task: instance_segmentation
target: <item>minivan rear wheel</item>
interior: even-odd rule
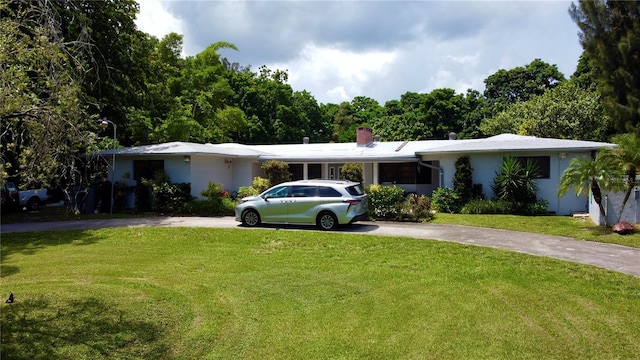
[[[261,221],[259,215],[256,210],[250,209],[244,212],[241,219],[242,220],[242,224],[249,227],[253,227],[259,225]]]
[[[320,229],[325,230],[332,230],[336,228],[338,224],[338,221],[336,217],[333,213],[329,212],[323,212],[318,215],[317,221],[317,225]]]

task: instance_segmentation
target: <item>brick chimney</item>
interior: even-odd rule
[[[358,127],[356,131],[356,139],[357,145],[358,147],[367,146],[371,143],[373,142],[373,133],[371,128],[367,127]]]

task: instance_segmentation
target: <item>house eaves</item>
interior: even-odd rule
[[[268,155],[269,153],[255,149],[252,146],[232,143],[222,144],[203,144],[184,142],[172,142],[168,143],[156,144],[118,149],[115,150],[115,154],[119,156],[127,155],[132,156],[174,155],[202,155],[221,156],[239,158],[256,158],[261,155]],[[102,150],[99,154],[103,156],[109,156],[113,154],[114,150]]]
[[[447,153],[451,154],[478,153],[513,152],[530,152],[535,151],[540,152],[544,151],[549,152],[573,152],[597,150],[597,149],[615,147],[614,144],[600,142],[573,140],[549,138],[541,138],[530,136],[522,136],[510,134],[504,134],[484,139],[462,140],[457,140],[444,146],[421,150],[416,152],[417,156]]]

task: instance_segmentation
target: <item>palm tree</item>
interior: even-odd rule
[[[612,138],[612,141],[619,146],[608,151],[611,152],[610,153],[624,172],[626,176],[626,191],[617,220],[616,222],[620,222],[623,211],[634,187],[637,184],[636,179],[637,174],[640,167],[640,135],[627,133],[629,134],[621,134]]]
[[[622,173],[621,169],[616,162],[605,152],[600,152],[594,157],[577,157],[572,159],[569,166],[564,172],[561,177],[558,189],[558,196],[562,198],[572,187],[577,195],[584,193],[588,197],[589,189],[599,207],[600,214],[605,220],[605,226],[608,226],[605,209],[602,203],[602,190],[612,190],[620,188],[620,180]]]

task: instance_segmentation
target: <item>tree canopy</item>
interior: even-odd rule
[[[593,69],[598,87],[603,99],[603,105],[614,122],[619,132],[635,132],[640,134],[640,2],[634,1],[588,0],[581,0],[576,4],[571,4],[570,13],[580,30],[580,41]]]
[[[205,142],[235,142],[253,144],[296,143],[307,137],[313,142],[354,142],[357,126],[371,126],[383,141],[402,140],[444,139],[453,131],[461,138],[473,138],[505,132],[606,141],[614,132],[602,110],[602,105],[618,126],[617,132],[637,128],[638,93],[637,38],[637,4],[608,2],[582,3],[572,8],[572,14],[583,31],[584,55],[570,82],[552,65],[538,59],[512,69],[501,69],[487,77],[485,92],[471,89],[461,94],[450,88],[439,88],[426,93],[408,92],[382,105],[375,99],[359,96],[339,104],[321,104],[306,90],[294,90],[288,82],[289,71],[260,66],[254,71],[249,64],[239,64],[221,56],[220,49],[243,50],[225,41],[215,42],[193,56],[183,57],[183,36],[172,32],[160,39],[138,30],[134,22],[139,9],[136,0],[74,1],[16,0],[0,3],[0,114],[2,137],[2,178],[17,177],[24,184],[68,184],[91,181],[83,174],[92,164],[81,154],[89,154],[96,149],[174,141]],[[117,127],[117,139],[114,145],[111,129],[98,129],[98,120],[106,118]],[[604,45],[617,47],[613,54],[600,54]]]

